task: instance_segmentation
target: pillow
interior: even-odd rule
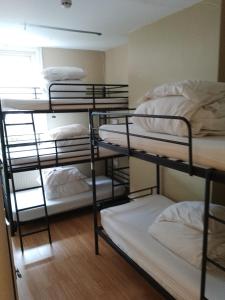
[[[81,139],[77,138],[75,139],[64,140],[58,141],[56,143],[57,147],[57,151],[61,153],[64,152],[70,152],[78,150],[86,150],[90,149],[90,139],[88,138]]]
[[[167,208],[157,217],[156,222],[174,222],[183,224],[199,231],[203,231],[204,225],[204,202],[200,201],[186,201],[184,202],[180,202],[172,205]],[[210,204],[210,214],[221,219],[225,220],[225,207],[220,205]],[[225,225],[216,221],[212,219],[209,219],[209,226],[208,233],[216,233],[225,232]]]
[[[70,67],[64,66],[62,67],[50,67],[43,69],[42,74],[44,78],[45,79],[49,81],[71,80],[79,80],[85,77],[86,76],[86,72],[81,68],[75,67]]]
[[[202,260],[202,241],[203,235],[201,231],[192,228],[185,225],[181,223],[167,222],[160,222],[156,221],[149,227],[148,231],[157,241],[174,253],[179,256],[186,261],[197,268],[201,268]],[[225,266],[225,234],[217,234],[209,235],[208,240],[208,256],[212,259]]]
[[[90,186],[83,180],[75,180],[75,181],[57,185],[50,186],[46,186],[45,184],[44,188],[46,197],[48,200],[56,199],[59,199],[86,192],[91,190]]]
[[[174,116],[183,116],[190,120],[191,115],[194,108],[193,104],[184,97],[182,96],[171,96],[167,97],[163,97],[147,101],[139,105],[133,114],[155,115]],[[153,132],[164,133],[181,136],[187,136],[187,127],[185,123],[180,120],[156,118],[152,118],[144,117],[132,116],[132,122],[136,125],[147,131]],[[194,134],[198,133],[199,129],[197,123],[192,129],[192,133]]]
[[[76,167],[72,166],[68,166],[64,167],[59,167],[46,170],[43,171],[43,182],[45,186],[50,187],[54,187],[68,183],[74,183],[81,180],[86,179],[86,176],[79,171]]]
[[[51,138],[55,140],[60,139],[64,139],[76,137],[76,136],[87,135],[89,134],[89,132],[87,128],[80,124],[70,124],[72,125],[60,126],[62,127],[57,127],[51,130],[49,130],[49,134]]]

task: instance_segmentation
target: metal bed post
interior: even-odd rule
[[[156,190],[157,194],[160,194],[161,185],[159,184],[161,183],[160,178],[160,165],[158,162],[156,165],[156,180],[157,192]]]
[[[112,187],[112,199],[114,202],[114,161],[112,156],[111,163],[111,173]]]
[[[55,83],[51,83],[49,86],[48,90],[49,102],[49,109],[52,113],[53,110],[52,109],[52,101],[51,88],[54,84]]]
[[[97,212],[98,214],[97,204],[96,185],[95,163],[95,153],[94,149],[95,145],[95,136],[93,120],[93,116],[91,111],[89,111],[89,120],[90,124],[89,125],[90,129],[90,133],[91,153],[91,168],[92,180],[93,200],[93,214],[94,230],[94,234],[95,250],[95,254],[98,255],[99,253],[98,233],[98,219]]]
[[[128,115],[125,116],[126,126],[126,130],[127,142],[128,154],[129,156],[131,152],[130,145],[130,141],[129,128],[129,124]]]
[[[206,174],[205,183],[205,192],[204,199],[205,203],[204,210],[204,221],[203,240],[202,261],[201,278],[201,282],[200,299],[203,300],[207,299],[205,296],[206,281],[207,269],[207,261],[208,241],[208,235],[209,217],[210,197],[210,187],[212,170],[209,169]]]
[[[103,98],[106,98],[106,88],[104,84],[103,89]]]
[[[2,178],[3,189],[4,193],[4,202],[6,211],[6,215],[10,224],[10,226],[11,234],[14,235],[16,231],[16,227],[14,223],[13,218],[10,194],[10,190],[9,181],[8,182],[9,175],[7,163],[7,158],[5,145],[5,141],[4,128],[5,130],[4,122],[5,122],[4,118],[5,116],[2,111],[1,106],[1,102],[0,104],[0,113],[1,111],[0,118],[0,137],[1,141],[2,159],[2,173],[1,175],[5,178]]]
[[[38,88],[34,87],[34,98],[37,99],[37,89]]]
[[[92,85],[92,89],[93,103],[93,109],[95,109],[95,103],[96,105],[95,99],[96,101],[95,96],[95,85]]]

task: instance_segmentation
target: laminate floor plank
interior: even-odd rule
[[[16,266],[19,268],[23,278],[17,280],[19,292],[20,300],[138,300],[162,300],[163,298],[126,262],[108,245],[100,239],[100,256],[95,256],[94,251],[92,217],[91,213],[87,211],[80,214],[71,215],[67,218],[63,217],[58,217],[51,222],[51,230],[53,243],[51,247],[48,243],[46,232],[25,238],[25,250],[23,256],[20,250],[18,237],[13,237],[14,253]]]

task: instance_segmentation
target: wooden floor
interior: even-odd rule
[[[92,226],[92,217],[90,212],[83,212],[82,214],[56,219],[51,223],[51,228],[53,243],[51,248],[47,243],[47,234],[43,233],[31,236],[26,238],[24,255],[21,254],[17,237],[13,238],[15,258],[15,262],[22,274],[23,278],[17,280],[19,292],[20,300],[43,300],[47,299],[51,300],[115,300],[162,300],[155,290],[151,288],[139,274],[135,271],[109,246],[103,241],[100,242],[100,256],[95,256],[94,252]]]

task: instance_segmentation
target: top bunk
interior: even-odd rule
[[[4,113],[33,112],[37,113],[66,112],[84,112],[90,110],[119,110],[128,108],[128,84],[123,84],[87,83],[83,80],[87,74],[83,69],[75,67],[67,67],[50,67],[43,69],[40,81],[41,87],[32,87],[28,88],[24,87],[9,88],[0,88],[1,106],[1,111]]]
[[[153,90],[150,97],[139,106],[134,113],[94,112],[92,114],[91,123],[93,144],[110,149],[119,153],[144,160],[193,175],[224,183],[225,181],[225,83],[209,83],[194,81],[187,81],[174,85],[168,85],[156,88],[158,94],[155,98]],[[199,100],[196,105],[192,101],[182,96],[180,90],[189,92],[193,96],[198,94],[199,89],[202,98],[207,99],[207,101],[203,101],[203,105],[199,105]],[[96,116],[104,116],[108,124],[97,127],[94,120]],[[206,97],[203,96],[203,85],[207,86]],[[115,117],[120,119],[119,123],[115,124],[111,121]],[[213,89],[214,84],[218,86]]]
[[[119,110],[128,108],[128,85],[118,84],[90,84],[75,80],[65,80],[63,81],[48,82],[46,88],[42,89],[35,87],[25,88],[27,87],[15,88],[1,88],[1,109],[2,113],[25,113],[29,112],[38,113],[65,112],[84,112],[90,110]]]

